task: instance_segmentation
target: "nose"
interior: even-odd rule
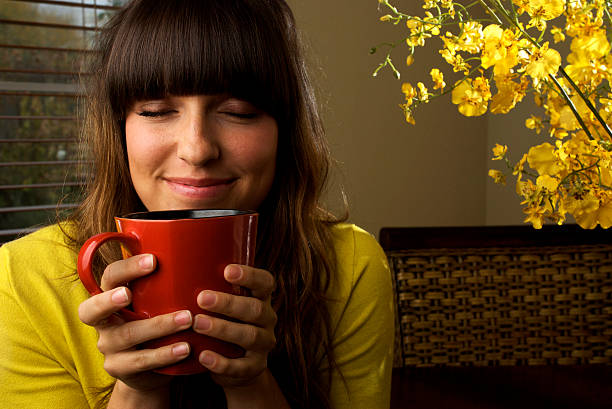
[[[210,121],[206,120],[205,115],[201,114],[194,114],[192,115],[187,115],[185,119],[181,134],[178,138],[177,147],[177,156],[182,160],[192,166],[202,166],[211,161],[220,158],[220,149],[217,141],[216,132]]]

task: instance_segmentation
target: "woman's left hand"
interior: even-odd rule
[[[277,345],[274,331],[277,320],[277,316],[271,305],[271,295],[275,287],[274,277],[268,271],[247,266],[231,264],[226,267],[224,273],[225,278],[229,283],[247,288],[251,291],[251,296],[241,296],[207,290],[200,293],[197,300],[200,307],[208,311],[217,313],[241,321],[235,322],[202,314],[195,316],[193,328],[196,332],[236,344],[245,349],[245,355],[240,358],[228,358],[212,351],[203,351],[199,358],[201,364],[211,371],[212,379],[224,388],[246,386],[253,383],[266,370],[268,353]]]

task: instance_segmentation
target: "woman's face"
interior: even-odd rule
[[[126,138],[127,152],[132,182],[139,197],[149,211],[179,209],[212,208],[257,209],[270,190],[275,172],[278,131],[275,120],[246,101],[222,95],[198,95],[194,96],[172,96],[158,100],[137,101],[128,112],[126,119]]]

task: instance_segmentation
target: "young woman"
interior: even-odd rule
[[[386,408],[389,404],[393,335],[392,290],[384,253],[371,235],[332,216],[319,205],[329,166],[329,155],[312,90],[302,59],[293,17],[284,0],[134,0],[116,14],[100,34],[93,63],[83,143],[94,162],[92,177],[81,205],[71,218],[1,247],[0,254],[0,407],[217,408]],[[255,267],[231,265],[224,270],[227,281],[250,289],[249,298],[207,291],[198,295],[199,306],[235,319],[231,321],[182,311],[140,321],[125,322],[113,313],[130,303],[131,294],[125,283],[155,270],[155,256],[146,253],[123,260],[111,247],[102,254],[98,274],[104,293],[89,298],[75,276],[76,253],[85,240],[96,233],[114,230],[113,216],[132,212],[190,208],[256,209],[260,216]],[[246,350],[244,358],[230,359],[206,350],[198,358],[208,371],[201,375],[171,377],[152,371],[187,357],[190,345],[178,344],[152,350],[138,349],[140,343],[191,327],[198,332],[238,344]]]

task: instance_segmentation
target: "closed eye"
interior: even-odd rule
[[[254,112],[250,112],[246,113],[237,112],[225,111],[227,112],[223,112],[223,114],[242,119],[250,119],[254,118],[258,116],[258,113]]]
[[[159,117],[170,114],[175,112],[177,112],[173,110],[155,111],[145,111],[147,110],[136,113],[140,116],[147,117]]]

